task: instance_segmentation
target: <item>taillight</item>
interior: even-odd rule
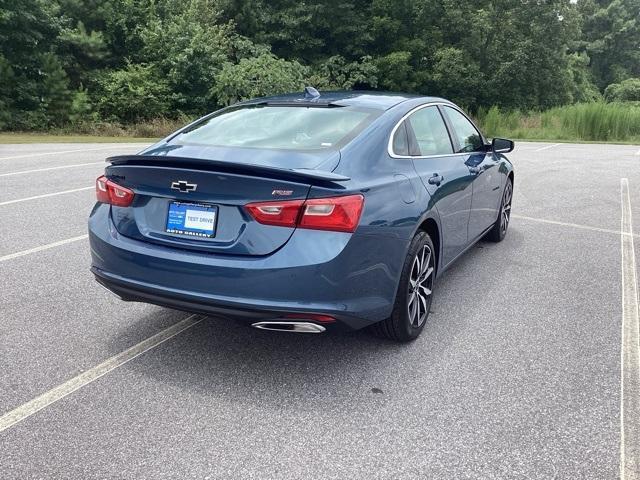
[[[355,231],[359,221],[363,206],[364,198],[362,195],[352,195],[348,196],[306,200],[304,207],[298,226],[302,228],[334,231],[351,232]]]
[[[347,232],[354,232],[358,225],[364,202],[364,197],[360,194],[347,196],[310,199],[305,201],[299,200],[272,202],[264,202],[252,203],[245,206],[254,219],[263,224],[311,229]]]
[[[304,202],[303,200],[292,200],[294,201],[274,202],[264,202],[248,204],[245,207],[255,219],[260,223],[270,225],[290,227],[295,227],[300,209]]]
[[[133,191],[127,188],[123,187],[108,179],[103,175],[96,179],[96,193],[97,201],[115,206],[126,207],[131,205],[135,195]]]

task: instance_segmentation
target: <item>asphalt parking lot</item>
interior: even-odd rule
[[[110,370],[13,424],[6,419],[24,405],[109,360],[187,318],[188,314],[148,305],[120,302],[92,281],[85,221],[94,202],[93,182],[108,155],[136,152],[144,145],[116,144],[0,145],[0,477],[10,479],[47,478],[305,478],[582,478],[607,479],[620,477],[621,411],[621,333],[624,313],[629,314],[630,253],[620,253],[635,240],[635,256],[640,259],[640,228],[632,237],[621,230],[622,178],[628,179],[630,217],[640,226],[640,146],[520,143],[510,156],[516,168],[513,218],[507,238],[500,244],[481,242],[439,279],[429,324],[417,342],[400,346],[361,332],[343,335],[297,335],[254,330],[220,318],[192,318],[187,328]],[[626,307],[622,297],[626,279]]]

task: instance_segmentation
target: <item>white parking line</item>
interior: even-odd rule
[[[107,165],[103,160],[98,162],[93,162],[77,164],[68,165],[52,167],[43,168],[19,171],[1,174],[0,173],[0,177],[11,176],[17,175],[34,173],[47,171],[54,170],[72,168],[85,166],[92,165]]]
[[[636,155],[640,156],[640,151],[639,149],[636,153]]]
[[[537,152],[538,152],[553,148],[558,146],[562,145],[562,143],[558,143],[556,144],[550,145],[540,148],[534,151]]]
[[[38,156],[43,156],[63,154],[82,152],[96,151],[105,150],[112,150],[122,148],[134,148],[138,149],[143,148],[148,144],[135,144],[131,145],[123,144],[117,144],[103,147],[88,149],[79,149],[64,151],[47,152],[37,153],[33,153],[22,155],[13,156],[5,157],[0,158],[0,161],[3,160],[26,158]]]
[[[638,295],[638,283],[637,279],[633,236],[632,217],[628,180],[624,177],[621,181],[621,231],[627,234],[621,236],[622,284],[622,313],[621,358],[621,389],[620,412],[621,432],[620,455],[620,474],[621,480],[635,480],[640,479],[640,317]]]
[[[511,216],[512,218],[521,219],[527,221],[556,225],[569,227],[605,233],[619,235],[631,235],[640,238],[640,234],[631,234],[621,231],[611,229],[607,229],[585,225],[551,220],[545,219],[512,214]]]
[[[17,203],[44,198],[65,194],[88,190],[96,188],[93,186],[86,187],[57,192],[45,194],[29,197],[2,202],[0,202],[0,206],[12,204]]]
[[[10,254],[4,256],[0,256],[0,262],[2,262],[24,256],[53,248],[78,241],[88,238],[87,234],[75,237],[74,237],[44,245],[21,251]]]
[[[144,353],[156,347],[179,334],[203,321],[206,317],[192,315],[154,335],[73,378],[9,412],[0,417],[0,433],[37,412],[58,401]]]

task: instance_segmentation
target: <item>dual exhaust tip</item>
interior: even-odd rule
[[[298,333],[313,333],[317,334],[325,332],[326,328],[320,325],[311,322],[295,321],[260,321],[262,322],[253,323],[252,326],[257,329],[275,331],[280,331]]]

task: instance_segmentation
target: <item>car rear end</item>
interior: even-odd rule
[[[390,292],[395,291],[392,278],[378,269],[366,269],[384,254],[384,244],[357,232],[367,199],[356,182],[332,172],[339,160],[339,147],[372,122],[376,113],[363,109],[332,113],[332,107],[305,113],[298,107],[277,106],[278,112],[239,111],[239,115],[211,117],[139,155],[110,158],[104,175],[96,180],[97,203],[90,216],[89,225],[93,272],[99,282],[124,300],[141,301],[189,311],[235,317],[263,328],[318,332],[330,328],[360,328],[385,317],[390,309]]]

